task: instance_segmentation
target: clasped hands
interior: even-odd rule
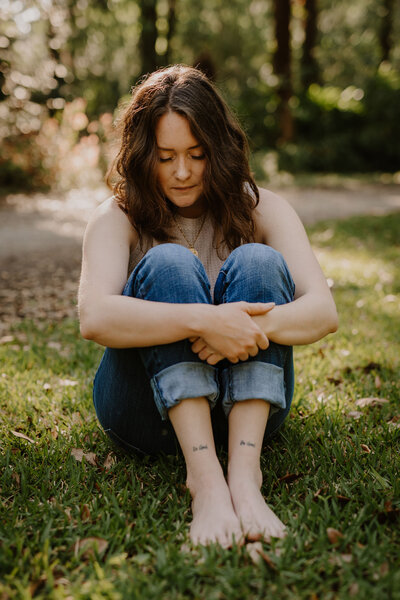
[[[203,328],[202,336],[188,338],[192,345],[192,351],[209,364],[214,365],[225,358],[234,363],[247,360],[251,356],[256,356],[260,349],[268,349],[269,341],[266,335],[252,317],[263,315],[275,308],[275,303],[251,303],[242,301],[217,305],[209,305],[210,310],[207,315],[205,324]]]

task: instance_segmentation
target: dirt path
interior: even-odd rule
[[[73,190],[63,195],[55,193],[30,195],[16,194],[7,196],[0,201],[0,336],[5,334],[14,322],[26,318],[58,320],[76,314],[75,303],[77,283],[79,276],[82,237],[88,218],[95,207],[110,194],[104,186],[94,189]],[[282,187],[270,186],[272,190],[286,197],[296,210],[305,224],[327,219],[346,218],[356,214],[384,214],[400,210],[400,185],[390,184],[365,184],[355,180],[350,180],[338,187]]]

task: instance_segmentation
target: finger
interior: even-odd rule
[[[224,359],[224,358],[222,355],[218,354],[212,354],[207,360],[206,362],[211,365],[214,365]]]
[[[242,361],[246,361],[248,359],[249,355],[247,352],[243,352],[245,353],[240,353],[238,356],[238,358]]]
[[[200,337],[197,341],[192,344],[191,348],[194,353],[198,353],[204,349],[207,348],[207,345]]]
[[[198,340],[200,339],[202,339],[196,336],[191,336],[193,337],[188,338],[191,343],[193,343]]]
[[[257,346],[253,347],[250,351],[249,349],[249,355],[252,357],[256,356],[258,353],[260,348]]]
[[[275,307],[275,303],[273,302],[269,302],[271,303],[246,303],[245,311],[251,316],[253,316],[263,314],[271,310]]]
[[[207,348],[205,348],[200,353],[199,351],[198,356],[201,360],[205,360],[206,361],[213,353],[213,351]]]
[[[269,346],[269,341],[266,335],[261,331],[257,334],[256,339],[255,341],[259,349],[266,350]]]

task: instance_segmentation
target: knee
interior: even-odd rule
[[[183,302],[195,302],[197,297],[203,302],[209,302],[209,284],[207,276],[201,261],[186,248],[177,244],[167,243],[156,246],[149,250],[132,274],[132,290],[135,297],[176,303]]]
[[[242,269],[259,277],[261,273],[266,273],[269,275],[285,274],[289,273],[285,259],[280,252],[269,246],[259,243],[251,243],[240,246],[232,252],[231,257],[239,264]]]
[[[294,283],[285,260],[280,252],[269,246],[259,243],[249,243],[241,246],[235,249],[231,254],[228,260],[232,260],[229,266],[230,276],[228,279],[233,279],[239,276],[242,280],[242,284],[248,288],[268,290],[271,292],[271,299],[280,303],[283,301],[288,302],[293,298],[294,292]]]
[[[201,262],[186,248],[178,244],[170,243],[166,243],[155,246],[148,251],[141,262],[142,270],[156,271],[158,275],[165,276],[173,273],[177,273],[184,276],[188,273],[192,272],[196,265],[196,261]]]

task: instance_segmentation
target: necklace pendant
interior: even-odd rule
[[[198,252],[194,247],[190,247],[189,249],[194,255],[198,257]]]

